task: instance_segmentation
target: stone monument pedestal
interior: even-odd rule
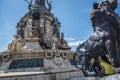
[[[23,50],[37,50],[35,49],[41,50],[42,49],[39,43],[39,40],[41,39],[37,38],[26,38],[25,40],[26,42],[25,47],[24,45]]]
[[[68,44],[64,38],[64,34],[60,35],[60,30],[61,24],[58,18],[53,15],[47,7],[47,3],[49,8],[50,7],[50,3],[46,2],[48,0],[36,0],[34,1],[35,3],[34,4],[31,2],[28,7],[29,11],[29,12],[25,14],[17,24],[16,29],[17,27],[17,32],[14,40],[9,44],[8,49],[7,51],[1,53],[0,56],[0,80],[68,80],[71,78],[79,76],[83,76],[83,75],[82,71],[76,68],[74,64],[73,56],[75,52],[71,51],[69,46],[68,45]]]
[[[13,52],[4,52],[0,54],[0,58],[2,58],[0,69],[0,80],[4,79],[11,80],[17,79],[18,80],[67,80],[65,79],[70,80],[68,79],[76,77],[80,77],[84,76],[81,70],[77,69],[74,65],[73,58],[72,59],[74,52],[67,50],[55,50],[47,49],[45,50],[32,50],[30,51],[24,50]]]

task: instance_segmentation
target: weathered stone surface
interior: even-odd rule
[[[0,73],[0,80],[5,80],[3,79],[8,80],[68,80],[79,76],[80,78],[80,74],[81,75],[83,74],[79,71],[75,71],[77,72],[63,72],[57,73],[59,72],[52,73],[54,72],[49,73],[41,72],[16,72],[4,73]]]
[[[101,78],[97,77],[75,77],[77,78],[67,79],[70,80],[99,80]]]
[[[29,38],[26,39],[26,43],[25,46],[21,49],[25,50],[23,49],[28,50],[29,49],[34,50],[38,49],[38,50],[42,49],[40,45],[39,44],[39,38],[33,38],[35,39]]]
[[[120,80],[120,74],[113,74],[115,75],[110,75],[102,78],[99,80]]]

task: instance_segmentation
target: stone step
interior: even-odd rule
[[[67,79],[70,80],[100,80],[100,77],[74,77],[76,78]]]

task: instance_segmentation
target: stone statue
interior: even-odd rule
[[[48,5],[48,10],[51,11],[52,7],[51,5],[52,1],[50,2],[47,0],[46,0]]]
[[[17,34],[18,35],[23,38],[24,38],[24,32],[23,28],[20,27],[19,29],[18,27]]]
[[[61,36],[61,46],[59,46],[63,49],[70,49],[70,48],[67,42],[64,38],[64,33],[62,31]]]
[[[53,30],[53,34],[56,34],[57,37],[59,37],[59,31],[58,26],[55,26]]]
[[[19,50],[23,47],[24,47],[25,44],[25,40],[19,35],[14,35],[14,40],[8,45],[8,49],[13,51],[18,50]]]
[[[17,37],[18,35],[21,36],[23,39],[24,37],[24,27],[26,23],[25,22],[22,17],[20,21],[19,19],[19,23],[18,21],[16,28],[17,26]]]
[[[25,40],[20,36],[18,36],[17,41],[17,50],[19,50],[23,47],[25,46]]]
[[[66,42],[64,38],[64,33],[62,31],[61,36],[61,43],[63,44],[67,43]]]
[[[66,45],[68,45],[66,40],[64,38],[64,33],[62,31],[61,36],[61,44]]]
[[[34,38],[38,38],[39,36],[39,29],[35,27],[36,28],[32,28],[32,33]]]
[[[17,50],[17,35],[14,35],[14,40],[8,45],[8,49],[13,51]]]
[[[94,11],[98,9],[98,6],[99,4],[95,2],[94,4],[93,2],[93,7],[92,11]],[[95,30],[95,26],[93,20],[91,20],[93,29],[94,32]],[[91,16],[92,16],[92,15],[91,14]]]
[[[33,0],[30,1],[32,2],[28,2],[27,0],[24,1],[28,3],[28,11],[29,9],[31,15],[32,12],[32,4]]]
[[[106,16],[109,20],[112,24],[113,23],[114,28],[116,32],[116,34],[117,40],[116,38],[117,41],[119,52],[120,55],[120,18],[118,14],[117,13],[116,14],[114,10],[116,9],[118,4],[117,1],[118,0],[107,0],[107,1],[100,4],[99,3],[99,8],[101,11],[102,12],[105,14],[109,15],[107,16]]]
[[[103,42],[112,58],[113,58],[113,62],[115,67],[118,67],[118,65],[120,66],[119,58],[118,53],[119,55],[118,51],[118,47],[117,43],[118,45],[118,40],[117,36],[118,34],[116,33],[120,32],[116,30],[119,30],[120,30],[120,29],[118,29],[119,27],[119,23],[113,15],[117,15],[114,11],[117,7],[117,0],[106,0],[108,1],[104,1],[98,5],[98,9],[92,10],[91,13],[91,19],[95,27],[95,33],[93,34],[94,35],[89,38],[95,40],[96,40],[96,36],[101,39],[103,40]]]
[[[35,4],[43,6],[45,6],[45,0],[35,0]]]
[[[29,38],[33,38],[33,31],[31,27],[29,28],[27,28],[27,37]]]
[[[53,29],[53,34],[56,34],[58,38],[59,36],[60,38],[60,34],[59,27],[61,26],[57,17],[56,16],[53,20],[53,23],[52,23],[55,27]]]
[[[58,42],[57,35],[55,33],[52,38],[51,45],[51,49],[58,49]]]
[[[117,7],[117,0],[108,0],[104,1],[100,3],[94,3],[93,8],[91,11],[90,15],[92,24],[94,29],[94,33],[90,36],[88,40],[87,40],[82,44],[79,45],[76,50],[76,54],[80,57],[85,57],[80,59],[82,59],[84,63],[83,65],[86,65],[89,60],[93,57],[104,56],[109,53],[111,58],[112,58],[112,62],[113,66],[117,68],[120,67],[120,63],[119,54],[118,50],[120,45],[118,42],[119,42],[119,38],[120,38],[118,33],[120,32],[120,27],[119,23],[120,24],[117,18],[119,17],[114,11]]]

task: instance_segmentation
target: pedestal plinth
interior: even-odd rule
[[[4,79],[11,80],[68,80],[72,78],[78,77],[82,77],[84,76],[82,70],[77,69],[74,65],[73,60],[73,56],[74,52],[67,50],[55,50],[47,49],[44,49],[40,50],[31,50],[30,52],[26,50],[24,50],[13,52],[6,53],[6,55],[9,55],[10,57],[9,59],[9,56],[7,61],[6,62],[4,55],[5,53],[1,53],[0,56],[1,57],[3,57],[2,62],[1,60],[2,64],[0,67],[0,80],[6,80]]]
[[[29,49],[34,50],[38,49],[38,50],[42,49],[39,43],[39,40],[41,39],[37,38],[26,38],[25,40],[26,42],[25,47],[24,45],[23,50],[26,49],[24,50],[28,49],[29,51]]]

